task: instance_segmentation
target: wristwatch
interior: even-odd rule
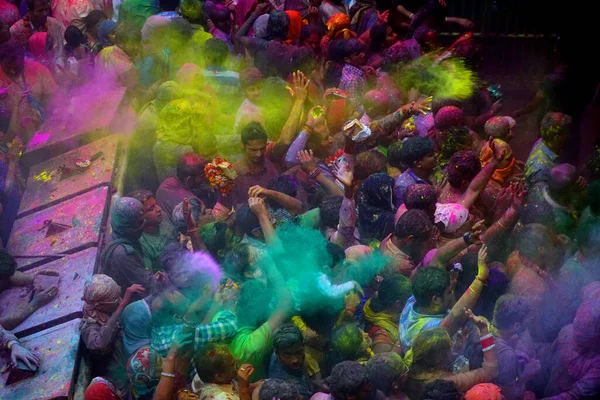
[[[466,244],[470,245],[474,244],[474,241],[471,236],[471,232],[465,232],[463,236],[463,240],[464,240]]]

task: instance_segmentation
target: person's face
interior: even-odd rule
[[[392,29],[389,25],[386,30],[386,43],[387,47],[388,47],[394,44],[398,39],[397,35]]]
[[[441,299],[440,306],[440,311],[444,312],[452,307],[455,301],[454,290],[454,283],[451,283],[446,289],[443,298]]]
[[[279,359],[283,366],[290,370],[297,371],[301,370],[303,368],[305,359],[305,348],[304,344],[300,343],[286,349],[278,350],[277,355]]]
[[[366,58],[365,53],[361,51],[362,52],[356,53],[354,54],[349,57],[346,58],[346,62],[351,65],[357,67],[363,66],[366,62]]]
[[[432,171],[437,165],[437,160],[434,152],[431,152],[422,159],[416,162],[415,165],[416,166],[421,169],[425,171]]]
[[[255,85],[251,85],[245,89],[246,96],[248,100],[249,100],[253,103],[257,103],[260,97],[261,93],[261,85],[259,84],[253,84]]]
[[[2,25],[0,28],[0,44],[3,43],[7,42],[11,37],[9,29],[9,26],[6,24],[2,24]]]
[[[316,55],[320,52],[320,42],[321,40],[318,34],[314,33],[312,33],[309,37],[304,40],[303,46],[311,48]]]
[[[264,140],[251,140],[244,146],[245,154],[246,152],[246,157],[249,162],[254,165],[259,165],[263,164],[266,150],[267,142]]]
[[[230,354],[226,356],[225,355],[226,359],[224,365],[226,366],[223,371],[215,375],[215,379],[216,383],[223,384],[230,384],[237,375],[237,368],[238,360],[232,355]]]
[[[47,1],[43,0],[39,0],[34,3],[33,9],[29,11],[31,23],[35,26],[40,26],[46,23],[49,11],[49,5]]]
[[[14,78],[19,76],[22,74],[24,67],[24,58],[19,56],[9,56],[3,61],[1,65],[4,72],[10,77]]]
[[[157,204],[155,198],[151,197],[144,202],[144,217],[146,220],[148,226],[156,227],[163,221],[162,210]]]

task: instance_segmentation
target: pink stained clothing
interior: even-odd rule
[[[124,78],[125,80],[131,70],[135,70],[135,67],[128,56],[123,50],[116,46],[110,46],[105,48],[96,56],[95,63],[95,71],[96,76],[102,76],[111,78],[125,86]]]
[[[56,19],[51,17],[47,17],[47,32],[53,39],[58,49],[62,49],[64,41],[64,35],[65,29],[61,22]],[[29,39],[31,35],[28,36],[26,27],[25,28],[23,19],[21,19],[11,26],[10,31],[12,38],[20,44],[26,49],[29,49]],[[35,27],[30,26],[32,34],[39,32]]]
[[[6,24],[9,28],[20,19],[20,15],[19,10],[16,6],[10,3],[5,0],[0,0],[0,20]]]
[[[257,0],[238,0],[235,10],[235,23],[238,29],[242,26],[251,12],[253,11],[257,4]]]
[[[37,32],[30,37],[29,42],[29,50],[31,55],[36,59],[45,59],[47,55],[46,46],[48,34],[47,32]]]
[[[237,112],[234,125],[234,132],[238,133],[240,129],[249,123],[255,121],[261,123],[264,127],[264,117],[261,110],[253,103],[249,99],[244,99]]]
[[[52,0],[51,3],[52,15],[65,27],[72,25],[78,28],[85,34],[87,30],[85,23],[85,18],[91,11],[97,8],[91,0]]]

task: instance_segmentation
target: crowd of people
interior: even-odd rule
[[[134,131],[126,134],[125,176],[110,212],[110,239],[103,245],[97,272],[85,286],[81,338],[93,379],[85,384],[85,399],[272,400],[487,399],[596,399],[600,393],[600,150],[588,162],[575,165],[583,107],[589,102],[571,46],[557,42],[557,65],[528,105],[509,116],[503,114],[502,92],[479,76],[481,52],[472,21],[448,15],[445,0],[386,2],[370,0],[157,0],[27,0],[17,5],[0,0],[0,161],[1,237],[6,244],[24,187],[19,159],[24,147],[39,129],[52,130],[52,116],[65,109],[70,94],[121,88],[126,90],[118,111],[136,122]],[[41,361],[9,332],[57,295],[58,285],[38,286],[35,277],[18,271],[13,255],[0,250],[0,288],[35,285],[31,302],[0,317],[0,347],[10,352],[12,364],[23,363],[32,368]],[[526,160],[516,159],[511,144],[517,118],[538,111],[539,135]],[[450,27],[463,33],[448,44],[438,33]],[[85,112],[86,104],[77,104],[74,112]]]

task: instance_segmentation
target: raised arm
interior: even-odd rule
[[[304,107],[308,92],[308,86],[310,82],[301,71],[293,72],[293,81],[291,90],[295,101],[289,116],[278,140],[275,144],[273,150],[273,156],[277,159],[285,155],[288,149],[293,142],[296,135]]]
[[[11,313],[0,318],[0,326],[1,326],[8,330],[12,330],[16,328],[30,316],[40,308],[52,301],[58,292],[58,286],[54,285],[42,291],[35,292],[32,300],[27,304],[12,310],[4,310]]]
[[[291,215],[295,216],[303,212],[304,208],[301,202],[297,199],[279,191],[266,189],[257,185],[250,188],[248,193],[249,197],[254,197],[267,198],[272,200],[276,202],[288,211]]]
[[[371,130],[379,135],[386,135],[395,129],[401,126],[402,122],[408,118],[413,114],[424,113],[431,110],[430,105],[432,101],[432,97],[427,97],[404,105],[394,112],[378,120],[372,122],[370,126]]]
[[[488,143],[494,154],[494,158],[482,169],[472,181],[465,192],[461,197],[459,203],[463,205],[465,208],[469,209],[475,202],[480,193],[484,190],[489,180],[497,168],[500,162],[505,157],[505,151],[496,148],[495,143],[493,138],[490,138]]]
[[[452,240],[438,249],[434,257],[431,262],[431,265],[445,268],[448,262],[449,262],[461,252],[479,240],[485,229],[484,221],[479,221],[473,226],[472,230],[462,237]]]
[[[270,9],[270,5],[267,1],[263,3],[258,3],[255,9],[246,21],[240,28],[235,35],[235,39],[238,43],[244,47],[250,47],[251,43],[253,39],[247,36],[251,29],[254,23],[260,16],[264,14]]]
[[[482,291],[489,274],[489,269],[487,265],[487,248],[484,244],[479,252],[478,259],[478,274],[468,289],[460,298],[453,307],[448,315],[444,319],[440,325],[446,329],[451,336],[461,328],[468,319],[464,312],[464,309],[472,309],[476,304]]]
[[[322,186],[326,191],[332,195],[344,195],[344,191],[332,180],[328,178],[325,174],[321,173],[321,170],[319,169],[313,156],[312,150],[310,151],[303,150],[298,153],[298,158],[301,162],[303,171],[308,174],[310,178],[314,180]]]
[[[250,197],[248,201],[249,206],[251,211],[255,214],[258,219],[266,242],[270,244],[274,244],[279,245],[279,239],[276,234],[270,218],[271,217],[269,212],[265,207],[263,199],[258,197]]]

